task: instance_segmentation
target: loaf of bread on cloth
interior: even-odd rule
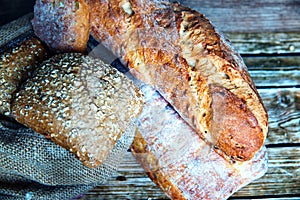
[[[86,53],[86,44],[88,40],[89,34],[89,12],[87,3],[83,0],[36,0],[34,8],[34,18],[32,21],[33,28],[36,35],[47,44],[52,51],[57,52],[77,52]]]
[[[201,139],[197,134],[174,110],[162,97],[159,93],[149,86],[143,86],[141,89],[145,96],[146,102],[144,109],[138,119],[138,132],[131,147],[134,156],[141,164],[151,179],[172,199],[187,199],[191,200],[206,199],[226,199],[243,186],[260,177],[267,171],[267,157],[265,148],[259,151],[251,160],[242,162],[239,161],[231,163],[215,152],[213,148]]]
[[[177,4],[164,0],[147,1],[135,0],[130,1],[126,0],[93,0],[89,1],[91,34],[99,41],[121,58],[122,62],[130,68],[132,74],[139,79],[152,86],[161,93],[164,98],[171,104],[185,121],[198,133],[200,137],[211,145],[222,156],[235,161],[246,161],[252,159],[257,152],[262,148],[267,134],[268,126],[267,113],[254,85],[240,56],[233,50],[229,44],[215,29],[207,18],[195,11]]]
[[[0,114],[9,115],[11,111],[10,104],[13,98],[15,93],[21,85],[23,81],[27,79],[35,68],[45,59],[47,55],[47,51],[45,46],[35,37],[34,37],[20,43],[19,45],[13,46],[1,53],[0,62]]]
[[[35,71],[32,78],[28,79],[22,88],[16,93],[15,98],[12,103],[12,116],[19,122],[46,136],[56,143],[74,153],[86,166],[94,168],[98,166],[105,161],[115,144],[131,123],[139,114],[143,106],[143,96],[137,87],[127,78],[115,69],[99,60],[77,53],[58,54],[46,61]]]

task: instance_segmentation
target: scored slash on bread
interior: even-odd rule
[[[21,123],[46,136],[56,143],[72,152],[88,167],[98,167],[107,157],[120,137],[129,126],[133,119],[137,117],[141,111],[144,102],[143,97],[138,88],[134,86],[132,82],[122,74],[110,66],[105,64],[100,60],[78,54],[62,54],[53,57],[42,64],[34,73],[32,78],[27,81],[21,90],[17,93],[12,105],[12,114],[15,119]]]
[[[103,1],[89,0],[91,34],[109,49],[113,51],[130,69],[132,74],[139,79],[155,87],[189,125],[195,129],[201,138],[215,147],[216,151],[228,159],[244,161],[249,160],[260,150],[264,143],[268,129],[268,122],[267,113],[253,83],[241,58],[231,47],[228,42],[217,32],[208,19],[201,14],[178,4],[163,0],[147,1],[135,0],[131,1],[119,0]]]

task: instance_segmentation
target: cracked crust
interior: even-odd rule
[[[232,48],[229,44],[215,29],[208,19],[201,14],[195,11],[177,4],[173,4],[166,1],[142,1],[134,0],[129,2],[122,0],[100,1],[90,0],[90,22],[92,35],[122,59],[123,63],[128,65],[134,75],[139,79],[155,87],[163,96],[178,112],[183,119],[198,132],[199,136],[215,147],[217,152],[230,159],[243,161],[250,160],[262,146],[266,137],[268,129],[267,113],[253,83],[241,58]],[[215,106],[221,104],[216,101],[228,102],[221,105],[229,107],[222,110],[225,112],[219,113]],[[226,91],[226,95],[220,96],[220,91]],[[126,2],[126,9],[123,7]],[[115,24],[116,28],[110,25]],[[238,107],[242,109],[233,109]],[[220,88],[218,90],[212,88]]]

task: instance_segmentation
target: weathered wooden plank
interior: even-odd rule
[[[300,194],[300,147],[286,147],[282,148],[268,148],[269,158],[268,170],[265,176],[255,181],[246,187],[236,193],[234,196],[256,196],[273,195],[296,194]]]
[[[86,196],[81,199],[145,199],[150,198],[163,199],[167,199],[166,195],[149,179],[145,171],[135,159],[132,155],[131,152],[127,152],[123,159],[124,159],[121,164],[118,171],[115,175],[108,179],[106,183],[88,192]]]
[[[285,144],[300,143],[300,88],[281,88],[279,89],[260,89],[258,90],[266,108],[268,112],[269,116],[269,131],[268,136],[266,142],[267,145],[274,144]]]
[[[197,0],[178,0],[183,4],[201,12],[207,16],[220,30],[228,32],[276,32],[281,31],[285,32],[292,31],[300,31],[300,0],[265,0],[261,1],[257,0],[248,1],[232,0],[217,0],[213,1]]]
[[[233,197],[249,197],[254,196],[256,197],[268,195],[277,195],[300,194],[300,147],[287,147],[283,148],[268,148],[269,160],[269,168],[266,175],[238,191]],[[129,151],[124,158],[124,159],[117,174],[112,177],[104,184],[88,192],[86,196],[82,199],[149,199],[147,198],[156,199],[168,199],[160,190],[147,176],[139,164],[135,160]]]
[[[277,72],[275,71],[286,70],[300,70],[300,56],[291,56],[293,55],[287,56],[253,56],[243,56],[242,54],[243,59],[247,66],[249,71],[254,70],[273,70],[275,74]],[[285,78],[287,77],[283,77],[281,78]]]
[[[300,16],[300,0],[266,0],[262,1],[256,0],[251,1],[229,0],[217,0],[213,1],[197,0],[180,0],[181,3],[203,13],[213,21],[220,30],[227,32],[279,32],[300,31],[300,24],[299,20]],[[33,10],[34,0],[16,0],[10,1],[6,0],[1,2],[0,13],[0,25],[8,22]]]
[[[255,83],[256,87],[287,87],[300,86],[300,70],[298,69],[292,69],[288,70],[280,70],[276,71],[272,70],[249,70],[250,75]]]
[[[231,42],[236,50],[241,54],[259,54],[261,53],[270,54],[279,53],[277,54],[290,53],[300,53],[300,33],[280,32],[281,33],[276,33],[227,33],[225,34]],[[299,9],[300,11],[300,6]]]

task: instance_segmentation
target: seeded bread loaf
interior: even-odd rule
[[[49,46],[52,51],[57,52],[78,52],[85,53],[86,49],[86,45],[88,40],[89,34],[89,12],[87,3],[83,0],[36,0],[36,3],[34,7],[34,18],[32,21],[34,31],[37,36]]]
[[[135,85],[122,74],[110,66],[106,65],[100,60],[95,59],[79,54],[60,54],[44,62],[34,73],[32,78],[27,81],[22,89],[17,93],[12,105],[12,113],[14,118],[21,123],[46,136],[59,145],[71,151],[88,167],[97,167],[105,160],[120,137],[129,126],[133,119],[137,117],[143,106],[143,96]]]
[[[268,122],[267,113],[253,83],[241,58],[232,48],[227,41],[215,29],[207,18],[195,11],[177,4],[164,0],[147,1],[135,0],[131,1],[125,0],[116,0],[104,1],[90,0],[89,4],[90,8],[90,23],[92,35],[121,58],[122,62],[130,68],[132,74],[139,79],[155,87],[189,125],[196,130],[200,137],[213,146],[218,153],[229,159],[243,161],[250,160],[263,146],[268,131]]]
[[[20,44],[2,53],[0,59],[0,114],[10,115],[10,104],[12,100],[14,94],[20,86],[22,82],[26,80],[30,75],[36,66],[40,64],[47,55],[47,51],[43,44],[35,37],[30,39],[26,40]]]

